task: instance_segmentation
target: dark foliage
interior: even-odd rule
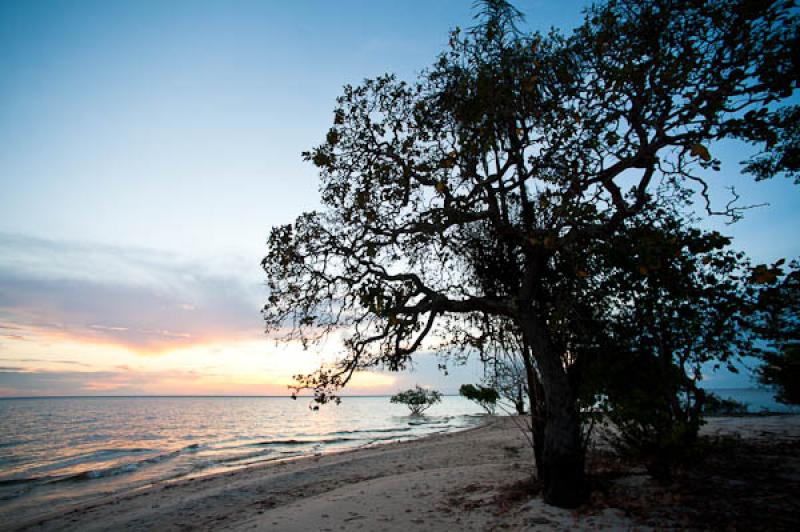
[[[731,415],[744,414],[748,412],[748,408],[747,404],[731,399],[722,398],[713,393],[710,392],[706,393],[705,402],[703,406],[703,414],[710,416],[721,415]]]
[[[463,384],[459,390],[459,394],[467,399],[475,402],[489,414],[494,414],[495,406],[499,398],[499,394],[494,388],[481,386],[477,386],[470,384]]]
[[[767,344],[759,352],[764,363],[755,370],[761,384],[774,387],[777,401],[787,404],[800,404],[800,264],[795,262],[790,265],[788,272],[784,273],[783,264],[781,260],[769,269],[765,264],[753,269],[751,281],[762,288],[758,293],[758,302],[754,316],[757,332],[767,340]]]
[[[580,410],[586,356],[609,344],[602,334],[606,317],[613,315],[614,299],[597,301],[597,289],[610,277],[606,267],[619,237],[632,246],[628,270],[618,276],[620,296],[659,275],[646,224],[689,206],[696,192],[708,212],[739,218],[743,207],[733,202],[719,209],[709,196],[707,178],[721,166],[713,156],[714,141],[734,138],[757,145],[763,153],[746,168],[762,179],[777,174],[797,177],[795,107],[786,102],[797,85],[798,28],[792,1],[623,1],[595,5],[573,34],[524,35],[518,28],[519,17],[506,2],[483,2],[487,9],[475,29],[453,32],[449,49],[412,85],[386,75],[343,90],[324,143],[304,155],[320,169],[323,210],[300,215],[294,224],[273,228],[264,265],[271,294],[263,312],[269,331],[288,331],[287,337],[309,342],[344,328],[350,332],[339,363],[298,379],[298,388],[314,388],[318,400],[325,402],[359,370],[378,366],[401,371],[420,348],[442,345],[441,339],[470,338],[476,324],[487,324],[485,331],[509,330],[520,339],[530,394],[540,396],[542,430],[537,461],[546,501],[574,508],[585,497],[583,437]],[[638,230],[643,238],[620,236]]]

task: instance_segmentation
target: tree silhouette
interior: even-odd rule
[[[459,390],[459,394],[467,399],[476,403],[489,414],[494,414],[497,401],[499,398],[499,394],[494,388],[481,386],[477,386],[470,384],[462,384]]]
[[[399,392],[390,398],[391,403],[405,404],[414,416],[418,416],[435,404],[441,402],[441,393],[434,390],[428,390],[417,385],[414,388]]]
[[[269,331],[290,331],[282,337],[312,342],[333,331],[348,330],[344,353],[337,363],[298,378],[298,387],[314,388],[317,399],[325,402],[359,370],[378,366],[400,371],[422,347],[436,347],[483,315],[507,321],[519,332],[536,365],[526,367],[528,377],[539,376],[546,409],[538,470],[547,502],[570,508],[582,503],[586,494],[579,382],[573,376],[592,347],[581,338],[596,338],[592,291],[604,276],[601,259],[630,219],[659,204],[680,211],[698,195],[708,213],[739,218],[742,206],[732,202],[719,209],[711,199],[706,177],[719,168],[711,143],[723,139],[740,139],[764,149],[744,167],[760,179],[781,173],[797,178],[796,107],[785,102],[797,85],[798,26],[791,2],[739,0],[723,3],[707,1],[611,1],[587,10],[584,23],[571,34],[521,34],[506,2],[483,2],[487,9],[476,28],[452,33],[449,49],[412,85],[386,75],[344,88],[324,143],[303,155],[320,169],[323,210],[301,214],[293,224],[273,228],[264,262],[270,295],[263,312]],[[636,271],[648,276],[649,264],[637,264]]]
[[[783,260],[770,267],[762,264],[753,269],[750,280],[757,288],[756,307],[753,313],[754,326],[757,333],[766,340],[759,351],[763,363],[755,370],[760,383],[774,388],[776,400],[785,404],[800,404],[800,263],[794,262],[788,266],[788,271],[784,271]]]

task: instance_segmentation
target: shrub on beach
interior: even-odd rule
[[[404,404],[410,409],[412,415],[420,415],[426,410],[435,404],[441,402],[441,393],[435,390],[428,390],[417,385],[413,388],[398,393],[391,397],[390,402]]]
[[[596,417],[606,429],[604,433],[605,438],[618,454],[627,459],[642,463],[653,477],[664,480],[669,479],[678,466],[687,462],[691,457],[702,421],[702,410],[705,394],[704,390],[695,386],[693,381],[686,376],[686,371],[668,358],[667,363],[650,353],[634,352],[618,353],[615,361],[618,365],[605,365],[598,370],[600,381],[598,385],[606,394],[598,401],[597,408],[603,415]]]

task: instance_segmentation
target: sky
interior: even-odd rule
[[[299,154],[322,141],[332,119],[333,104],[343,85],[388,72],[410,80],[445,48],[450,28],[471,26],[472,0],[404,1],[164,1],[8,0],[0,3],[0,348],[0,396],[67,395],[205,394],[284,395],[293,374],[310,371],[337,353],[337,338],[308,352],[293,344],[279,344],[264,334],[259,311],[266,298],[260,264],[270,226],[291,222],[298,214],[318,206],[317,175]],[[719,221],[709,224],[735,237],[735,245],[761,262],[800,255],[796,231],[800,217],[800,194],[784,179],[758,184],[737,175],[735,163],[747,149],[731,143],[713,148],[723,161],[726,183],[734,181],[749,203],[770,203],[731,227]],[[385,394],[418,382],[453,393],[461,383],[477,381],[481,371],[475,363],[442,375],[433,356],[423,355],[411,374],[370,373],[358,376],[349,393]],[[579,22],[584,1],[517,1],[529,29],[570,28]],[[747,386],[746,376],[714,375],[708,379],[721,385]]]

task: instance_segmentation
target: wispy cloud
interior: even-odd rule
[[[263,296],[256,264],[232,264],[228,270],[162,252],[78,243],[67,243],[0,233],[0,337],[19,340],[35,337],[46,337],[98,343],[109,343],[148,353],[163,351],[172,348],[245,335],[256,336],[262,331],[259,310]],[[245,270],[249,275],[237,274]]]
[[[0,367],[0,396],[13,397],[100,395],[289,395],[290,391],[284,383],[271,382],[265,378],[258,380],[238,380],[222,375],[196,370],[169,370],[149,371],[123,367],[118,370],[86,371],[33,370],[15,367]],[[358,375],[356,384],[349,389],[349,393],[385,393],[391,389],[395,377],[384,373],[366,373]]]
[[[286,394],[293,375],[314,370],[323,358],[329,358],[342,347],[335,338],[315,353],[303,351],[299,345],[276,345],[264,336],[259,310],[266,296],[256,260],[222,267],[154,251],[53,241],[0,234],[0,396],[182,394]],[[461,383],[477,381],[473,367],[452,368],[449,378],[441,376],[435,357],[419,355],[415,372],[398,374],[372,371],[359,376],[346,393],[386,393],[418,383],[453,393]],[[136,354],[161,355],[144,358]]]
[[[120,395],[148,393],[184,393],[193,391],[198,384],[209,376],[193,371],[164,371],[154,372],[132,371],[71,371],[29,370],[17,368],[0,368],[0,389],[3,395],[25,396],[60,395],[91,395],[116,394]]]
[[[93,367],[89,364],[73,360],[55,359],[29,358],[0,357],[0,362],[11,363],[36,363],[57,364],[72,365],[70,366]]]

